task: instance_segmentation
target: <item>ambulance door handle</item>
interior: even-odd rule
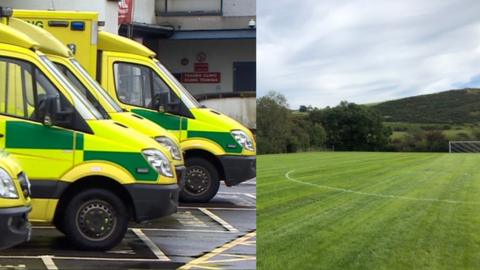
[[[0,134],[0,138],[3,138],[4,136],[4,134]]]

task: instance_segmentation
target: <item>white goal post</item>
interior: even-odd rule
[[[479,153],[480,151],[480,141],[449,141],[449,153]]]

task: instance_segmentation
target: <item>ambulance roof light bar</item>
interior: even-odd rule
[[[9,7],[0,7],[0,18],[7,17],[12,17],[13,13],[13,9]]]

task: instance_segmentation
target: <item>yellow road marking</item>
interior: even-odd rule
[[[221,263],[232,262],[243,261],[250,260],[254,260],[257,258],[254,256],[244,256],[240,257],[232,259],[228,259],[212,260],[208,261],[208,263]],[[224,256],[223,254],[222,256]]]
[[[247,241],[256,236],[256,231],[255,231],[248,233],[243,236],[232,241],[196,259],[191,261],[185,265],[177,269],[180,270],[186,270],[190,269],[194,267],[198,267],[210,269],[219,269],[211,266],[202,265],[205,264],[209,264],[208,260],[230,249]]]

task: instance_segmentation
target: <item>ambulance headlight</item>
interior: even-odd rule
[[[18,198],[18,194],[13,179],[5,170],[0,168],[0,198],[16,199]]]
[[[171,164],[167,157],[160,151],[155,149],[147,149],[142,151],[143,156],[150,165],[152,167],[160,174],[167,177],[173,177],[173,171],[171,167]]]
[[[158,136],[160,137],[155,137],[155,140],[163,146],[168,149],[171,154],[173,159],[177,160],[181,160],[182,159],[182,155],[180,150],[177,144],[171,139],[167,137],[163,136]]]
[[[245,149],[251,151],[255,151],[254,144],[252,138],[249,137],[244,131],[240,130],[232,130],[231,133],[233,137],[237,142],[237,143]]]

